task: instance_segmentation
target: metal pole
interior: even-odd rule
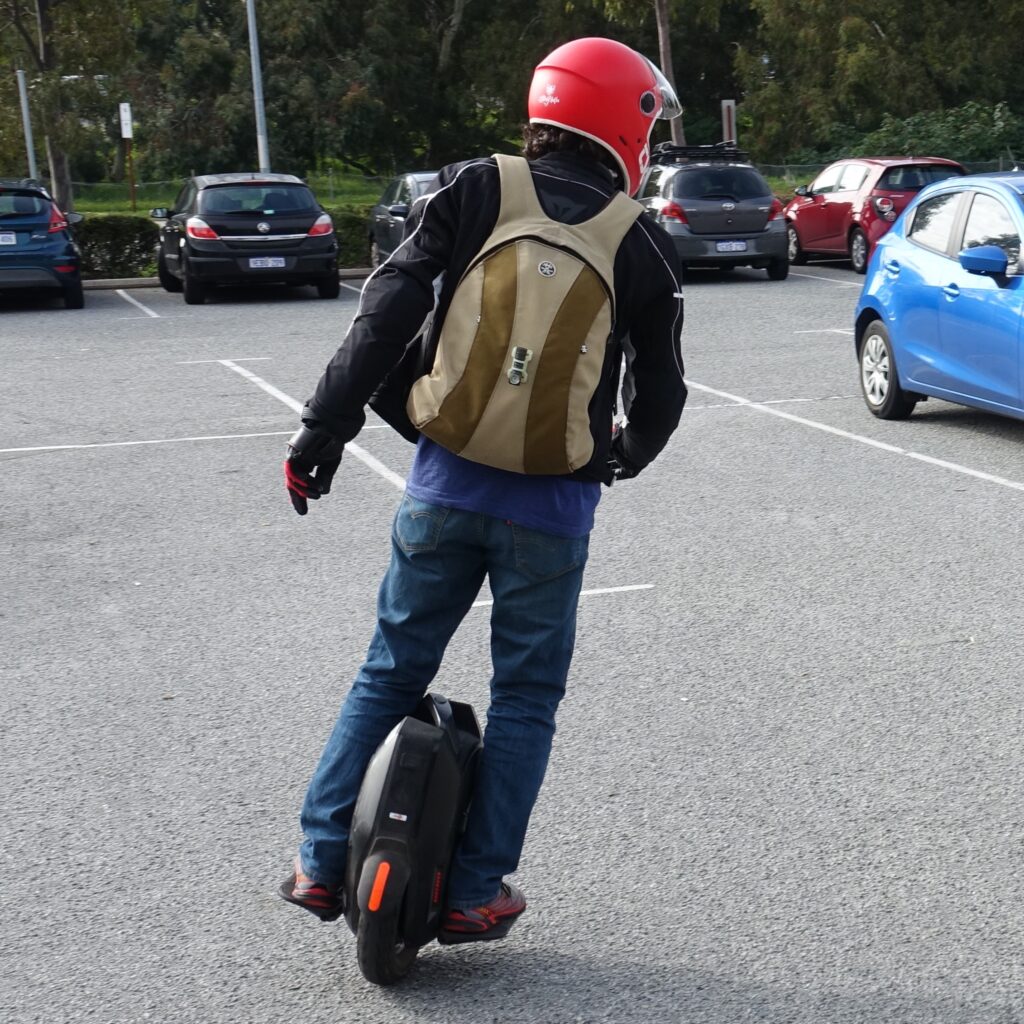
[[[28,98],[24,71],[19,69],[16,73],[18,81],[22,115],[30,178],[38,179],[38,171],[35,158],[32,132],[29,113]]]
[[[262,173],[271,171],[264,106],[255,5],[255,0],[246,0],[254,102],[256,123],[259,169]]]

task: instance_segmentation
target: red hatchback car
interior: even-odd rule
[[[967,174],[966,169],[956,161],[934,157],[906,158],[853,158],[836,161],[821,172],[811,185],[796,188],[794,198],[783,208],[787,224],[789,262],[802,265],[810,252],[847,256],[857,273],[863,274],[877,240],[887,232],[900,213],[924,186],[947,178]]]

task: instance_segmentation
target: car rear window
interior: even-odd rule
[[[50,205],[48,200],[35,193],[0,190],[0,218],[12,218],[26,216],[35,216],[48,215]]]
[[[726,167],[702,167],[682,168],[673,176],[672,193],[675,198],[728,198],[739,200],[768,196],[772,193],[764,178],[752,168],[730,166]]]
[[[890,167],[881,177],[875,188],[904,191],[917,191],[927,185],[963,174],[961,170],[953,166],[937,165],[911,165]]]
[[[214,186],[201,191],[199,199],[199,212],[210,214],[242,214],[307,213],[315,211],[318,207],[310,190],[304,186],[274,183]]]

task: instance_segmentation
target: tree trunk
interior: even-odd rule
[[[57,138],[62,115],[58,84],[58,94],[53,107],[43,113],[45,132],[45,142],[50,178],[50,190],[59,208],[64,212],[70,212],[73,208],[73,194],[69,158],[66,151]],[[35,0],[36,23],[38,38],[37,63],[41,73],[56,72],[57,61],[54,43],[54,33],[51,7],[54,0]]]
[[[468,0],[455,0],[452,14],[442,35],[438,63],[438,70],[443,73],[450,63],[452,46],[461,26]]]
[[[51,185],[51,192],[58,207],[63,212],[67,213],[73,211],[73,188],[71,180],[70,162],[67,152],[47,135],[45,139]]]
[[[662,72],[675,90],[675,81],[672,62],[670,34],[670,23],[668,7],[669,0],[654,0],[656,18],[659,41],[659,55]],[[670,121],[671,139],[674,145],[686,145],[685,134],[682,115]]]

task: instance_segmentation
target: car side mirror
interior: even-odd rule
[[[409,204],[395,204],[388,207],[388,214],[397,218],[404,218],[408,216],[410,209]]]
[[[155,208],[150,210],[150,214],[151,218],[159,220],[168,220],[169,212],[167,208]]]
[[[1008,268],[1008,259],[1004,250],[994,245],[985,245],[969,248],[961,251],[958,256],[959,263],[969,273],[987,276],[1005,276]]]
[[[85,219],[83,214],[71,212],[66,215],[66,219],[69,224],[77,224],[81,222]]]
[[[794,191],[794,195],[801,197],[805,197],[810,194],[810,190],[809,186],[798,186]]]

